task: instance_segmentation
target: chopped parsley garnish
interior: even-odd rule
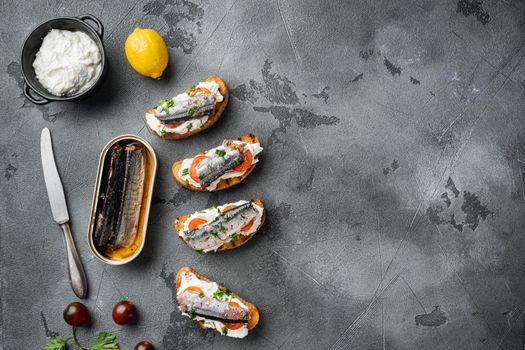
[[[196,316],[194,310],[189,310],[188,313],[190,320],[194,320]]]
[[[224,150],[220,149],[216,149],[215,152],[219,157],[224,157],[226,153]]]
[[[185,180],[187,185],[190,185],[189,180],[187,179]]]
[[[163,99],[159,101],[159,106],[165,104],[165,103],[169,105],[170,103],[172,107],[174,103],[173,99],[169,98],[166,99]]]
[[[222,224],[219,226],[219,230],[224,233],[228,231],[227,230]]]
[[[243,161],[243,158],[242,157],[238,157],[233,160],[233,164],[236,166],[240,165]]]
[[[202,180],[205,176],[204,172],[203,174],[202,172],[199,176],[199,179]]]
[[[217,237],[219,232],[218,229],[214,229],[214,230],[210,232],[210,234],[216,237]]]
[[[213,294],[214,295],[212,296],[218,300],[222,300],[224,296],[228,296],[227,297],[232,295],[232,292],[228,289],[219,287]]]
[[[205,296],[206,295],[202,292],[201,292],[198,294],[200,298],[204,298]]]
[[[171,99],[163,99],[159,101],[159,106],[166,104],[163,108],[163,110],[167,113],[169,113],[169,108],[174,106],[174,100],[170,98]]]
[[[235,241],[239,239],[239,234],[237,233],[235,233],[230,236],[230,241],[233,241],[231,242]]]
[[[221,329],[221,331],[223,335],[227,335],[228,334],[228,330],[227,326],[223,326]]]
[[[203,129],[205,126],[205,122],[201,122],[200,128]]]
[[[182,171],[182,175],[185,176],[189,174],[189,170],[188,168],[184,168]]]
[[[199,111],[199,107],[197,106],[193,106],[195,107],[191,107],[188,111],[187,114],[189,115],[187,116],[192,116]]]
[[[163,126],[160,131],[162,139],[164,139],[166,134],[166,128],[167,127]]]
[[[196,85],[192,85],[194,86],[191,86],[189,90],[191,91],[189,92],[194,92],[196,89]]]
[[[193,125],[191,122],[187,124],[186,127],[189,132],[192,128],[193,126]]]

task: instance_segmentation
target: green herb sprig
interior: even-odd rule
[[[44,345],[43,350],[66,350],[68,347],[68,342],[72,339],[79,350],[120,350],[120,347],[118,343],[116,343],[116,336],[108,332],[100,332],[98,337],[92,345],[88,347],[85,347],[80,344],[76,336],[76,327],[73,327],[72,330],[73,336],[65,339],[61,339],[53,337],[50,340],[48,344]]]
[[[188,313],[190,320],[195,320],[196,317],[195,312],[194,310],[189,310]]]
[[[50,342],[43,347],[43,350],[66,350],[67,346],[67,343],[68,339],[64,340],[52,337],[51,339],[50,337]]]
[[[169,108],[173,107],[174,105],[174,100],[171,98],[167,98],[169,99],[163,99],[159,101],[159,106],[166,104],[163,108],[164,111],[168,114],[169,114]]]
[[[213,297],[218,300],[223,300],[224,296],[228,297],[232,296],[232,291],[226,288],[220,288],[220,287],[213,293]]]
[[[189,115],[187,116],[192,116],[199,111],[199,107],[197,106],[193,106],[195,107],[191,107],[188,111],[187,114]]]

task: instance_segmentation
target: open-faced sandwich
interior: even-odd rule
[[[177,296],[176,298],[179,305],[179,310],[186,316],[197,323],[198,326],[204,329],[213,329],[228,337],[243,338],[256,326],[259,320],[259,312],[255,305],[241,298],[222,286],[198,274],[188,267],[183,267],[178,271],[176,281]]]
[[[250,201],[244,200],[206,209],[190,215],[178,217],[174,225],[179,237],[191,248],[197,251],[207,252],[212,251],[219,251],[236,248],[244,244],[256,234],[264,222],[266,214],[264,205],[258,198]]]
[[[216,76],[212,76],[205,80],[195,85],[175,97],[161,100],[157,107],[149,109],[144,116],[145,122],[149,130],[166,139],[182,139],[196,134],[213,125],[220,117],[227,105],[229,96],[228,88],[223,80]]]
[[[263,149],[260,145],[256,136],[250,134],[242,136],[239,140],[224,140],[222,145],[199,154],[191,158],[184,159],[173,164],[172,171],[175,180],[185,187],[197,191],[219,191],[233,186],[243,181],[253,170]]]

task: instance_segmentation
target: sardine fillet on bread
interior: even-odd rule
[[[252,229],[250,234],[246,235],[242,234],[242,232],[237,235],[235,240],[228,241],[223,243],[216,249],[211,249],[217,251],[222,251],[237,248],[247,243],[251,238],[255,236],[263,225],[265,221],[266,217],[266,210],[262,201],[258,199],[253,199],[247,203],[254,203],[257,207],[262,208],[262,212],[260,215],[260,221],[257,226]],[[180,239],[187,245],[191,248],[194,249],[185,239],[185,237],[181,236],[181,232],[187,227],[186,222],[194,215],[198,215],[203,212],[198,212],[193,214],[181,216],[177,218],[174,224],[174,227]],[[200,217],[196,217],[197,221]],[[223,224],[219,222],[218,225]]]
[[[244,181],[250,174],[254,169],[257,163],[260,158],[260,154],[255,155],[255,156],[251,166],[241,175],[236,177],[221,179],[216,188],[211,191],[218,191],[226,189],[234,186]],[[204,192],[208,192],[211,190],[201,187],[195,186],[188,182],[180,176],[179,172],[184,160],[179,160],[173,164],[172,169],[172,174],[175,180],[181,185],[186,188],[196,191]],[[245,134],[237,140],[247,143],[255,144],[259,144],[259,140],[255,135],[251,134]],[[194,158],[200,155],[195,155]]]
[[[248,308],[249,314],[249,319],[246,325],[248,330],[249,331],[253,330],[258,323],[260,318],[259,310],[257,308],[253,303],[247,301],[234,293],[230,292],[232,296],[239,300],[241,302]],[[182,279],[182,274],[186,273],[195,275],[199,279],[206,282],[214,282],[199,274],[189,267],[183,267],[177,272],[176,282],[176,286],[177,294],[179,297],[180,290]],[[195,322],[200,328],[205,329],[210,329],[204,325],[204,321],[200,321],[196,320]],[[218,283],[218,287],[227,290],[225,287]]]
[[[215,103],[215,113],[209,116],[206,122],[201,126],[195,129],[182,134],[170,132],[165,133],[162,137],[165,139],[175,140],[178,139],[183,139],[192,136],[201,132],[207,129],[216,123],[221,116],[225,109],[228,103],[229,99],[229,90],[226,84],[220,77],[216,76],[211,76],[204,81],[215,81],[219,86],[219,91],[223,97],[223,101]],[[151,129],[147,121],[147,113],[154,114],[154,108],[151,108],[145,113],[143,118],[147,128],[150,132],[158,136],[159,136],[155,130]],[[185,93],[189,93],[191,89],[186,89]]]

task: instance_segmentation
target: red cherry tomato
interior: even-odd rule
[[[75,302],[69,304],[65,309],[63,313],[63,317],[66,323],[74,327],[81,327],[88,326],[91,322],[91,317],[89,311],[85,305],[79,302]]]
[[[225,323],[225,325],[228,329],[232,330],[236,330],[242,328],[244,325],[244,323]]]
[[[135,322],[136,320],[137,313],[135,305],[128,301],[121,301],[114,306],[112,313],[112,317],[115,323],[120,325],[124,325]]]
[[[142,341],[138,343],[137,344],[134,348],[134,350],[154,350],[154,346],[150,343],[147,341]]]

